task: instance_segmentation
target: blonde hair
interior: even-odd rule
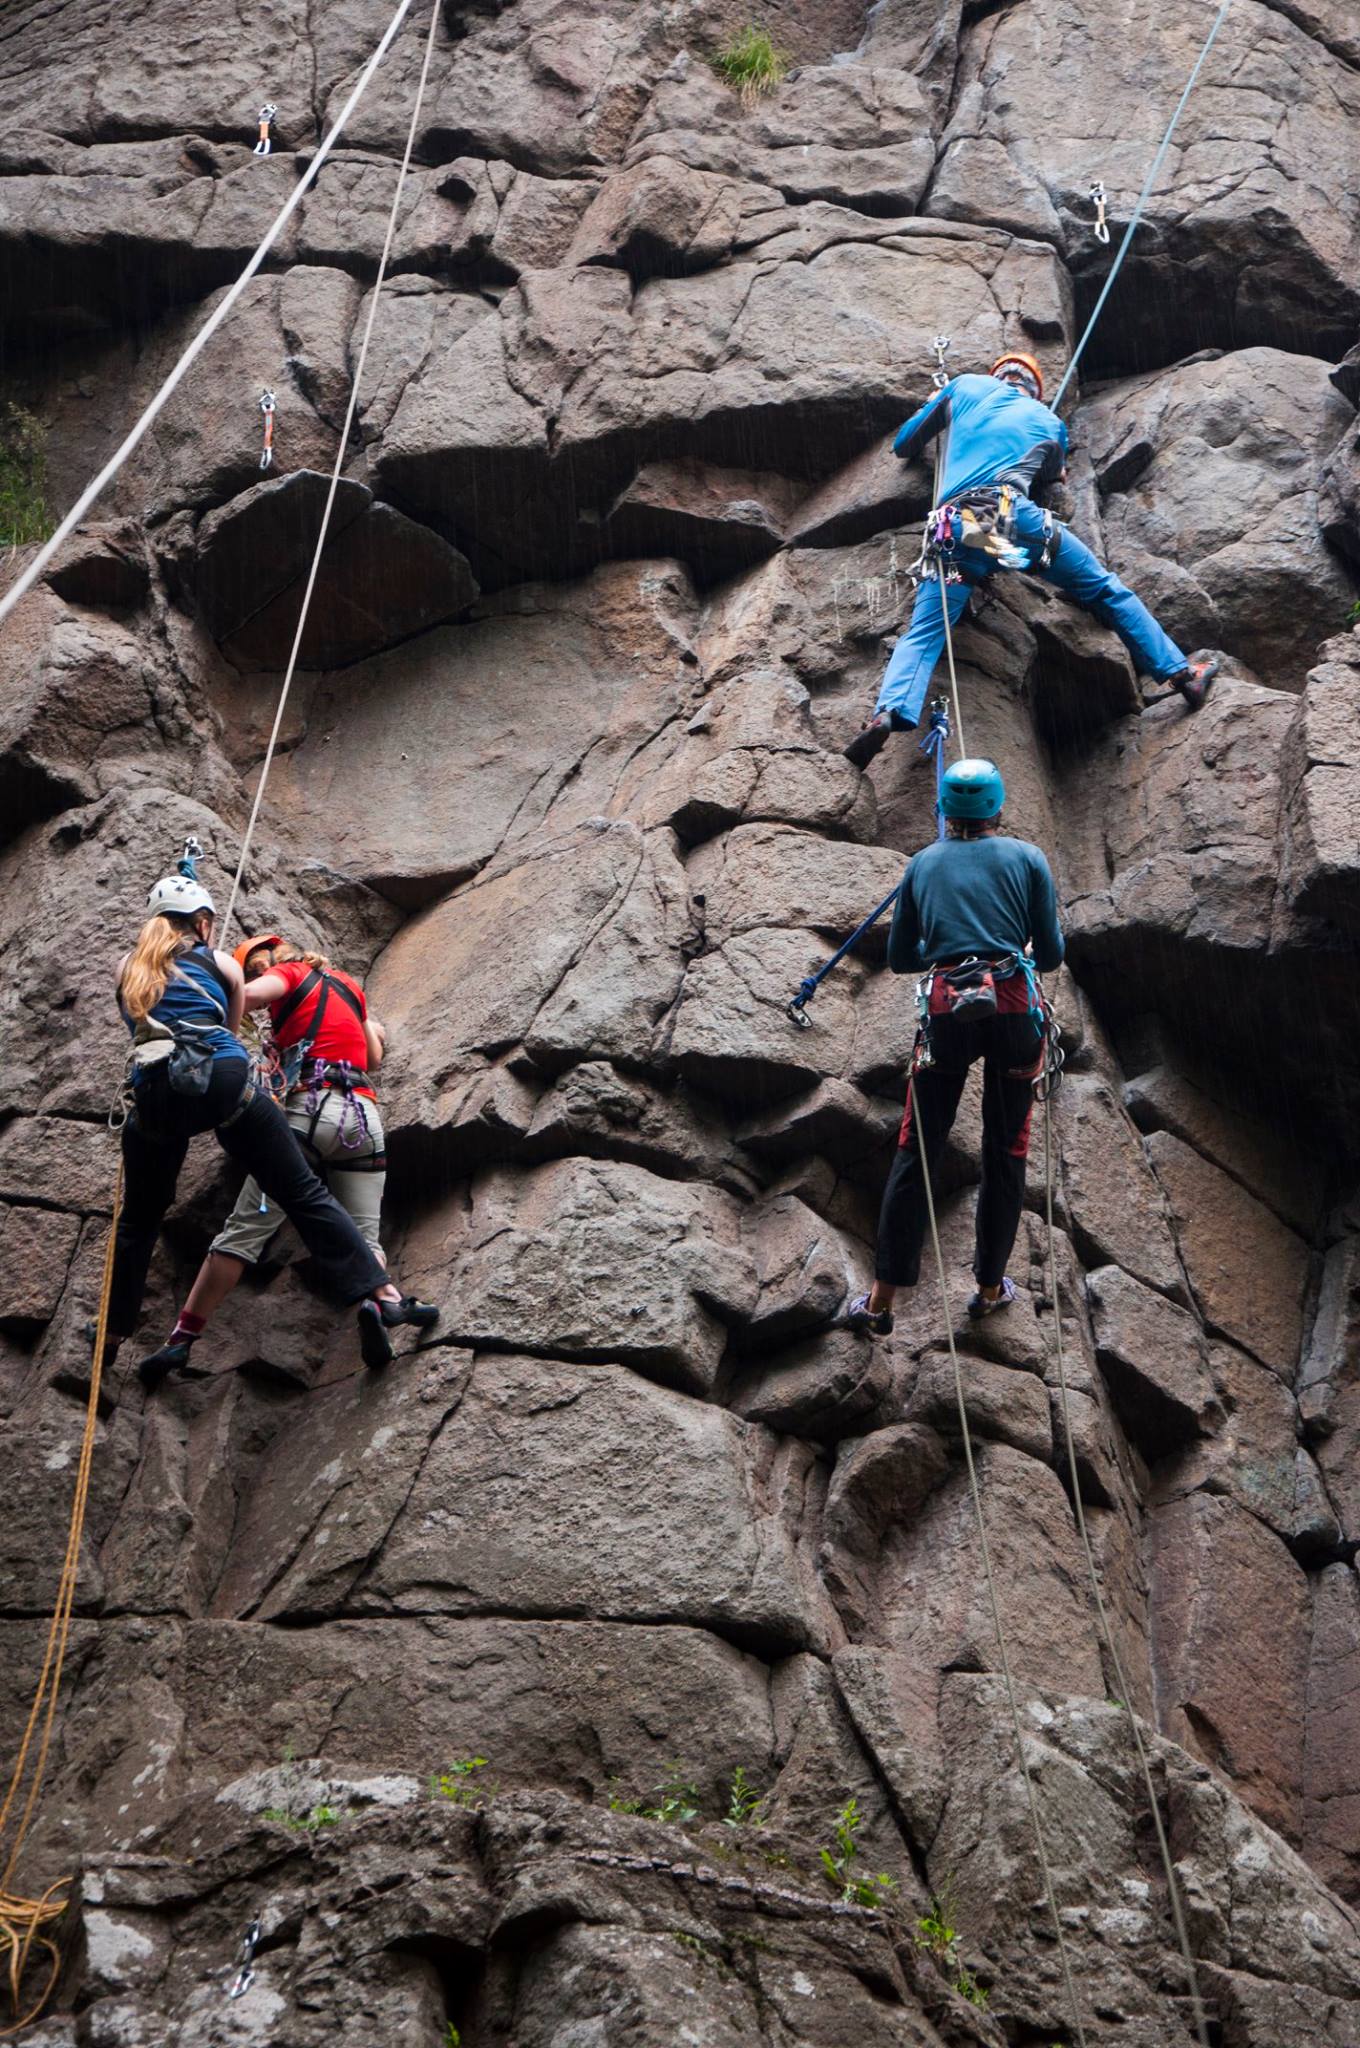
[[[161,1000],[173,974],[177,957],[197,944],[197,935],[189,921],[157,913],[144,924],[121,976],[120,999],[125,1012],[135,1024],[144,1020]]]
[[[302,951],[286,940],[272,950],[271,966],[286,963],[302,963],[310,969],[333,970],[333,964],[326,955],[312,951]]]

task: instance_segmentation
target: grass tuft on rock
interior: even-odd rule
[[[718,74],[737,92],[744,108],[751,108],[759,98],[782,82],[789,69],[789,58],[776,47],[768,31],[750,23],[719,50],[713,61]]]
[[[44,497],[46,474],[46,432],[41,422],[26,408],[13,400],[0,403],[0,546],[15,547],[46,540],[54,528]]]

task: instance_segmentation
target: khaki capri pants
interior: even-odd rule
[[[307,1091],[296,1090],[284,1106],[284,1114],[308,1161],[352,1219],[376,1256],[384,1263],[379,1234],[386,1165],[383,1127],[376,1103],[365,1097],[347,1098],[341,1090],[322,1090],[316,1115],[307,1108]],[[233,1210],[209,1248],[252,1265],[262,1258],[270,1240],[286,1219],[283,1211],[265,1197],[253,1175],[245,1181]],[[356,1118],[360,1109],[366,1122],[366,1133]]]

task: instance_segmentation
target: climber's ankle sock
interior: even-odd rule
[[[206,1325],[206,1318],[181,1311],[167,1341],[171,1343],[192,1343],[203,1331]]]

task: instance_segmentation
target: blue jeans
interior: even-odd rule
[[[1187,668],[1187,659],[1139,599],[1068,529],[1054,525],[1058,543],[1052,564],[1033,571],[1069,594],[1117,633],[1139,672],[1164,681]],[[897,642],[885,670],[876,709],[893,713],[895,724],[913,728],[919,720],[931,678],[945,644],[940,587],[932,574],[918,588],[910,625]],[[973,588],[1001,566],[991,554],[960,546],[952,558],[966,581],[945,584],[951,629],[963,618]],[[1043,512],[1028,499],[1018,499],[1014,513],[1015,539],[1031,548],[1031,564],[1037,561],[1043,546]]]

